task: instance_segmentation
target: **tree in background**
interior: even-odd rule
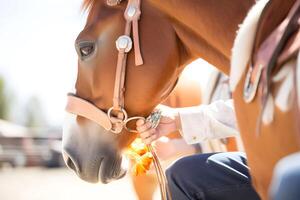
[[[24,104],[24,99],[21,105],[18,100],[22,100],[24,98],[13,97],[8,91],[6,86],[5,79],[0,76],[0,119],[2,119],[10,121],[32,128],[43,127],[47,125],[46,119],[43,107],[41,102],[39,98],[35,96],[30,97]],[[23,106],[19,106],[22,105],[23,103]],[[14,107],[11,106],[13,105]]]
[[[6,121],[9,117],[10,104],[7,96],[5,83],[4,79],[1,76],[0,78],[0,119],[6,119]]]
[[[39,98],[35,96],[30,97],[25,105],[24,113],[24,117],[25,121],[24,120],[24,125],[31,128],[42,127],[46,126],[47,124],[47,119],[46,121],[44,110],[41,102]]]
[[[40,100],[37,96],[33,96],[28,99],[25,103],[23,98],[19,98],[16,96],[12,96],[10,91],[8,94],[8,91],[5,80],[4,78],[0,76],[0,119],[8,120],[31,128],[43,127],[47,126],[47,122],[42,104]],[[19,102],[21,99],[23,102]]]

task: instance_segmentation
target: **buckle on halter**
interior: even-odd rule
[[[124,123],[127,119],[128,117],[126,110],[122,108],[120,110],[116,110],[112,107],[108,110],[107,114],[108,118],[110,121],[112,125],[112,127],[110,131],[116,134],[120,134],[123,129]],[[112,112],[114,111],[118,112],[118,117],[114,117]],[[122,118],[119,118],[119,116],[122,116]]]

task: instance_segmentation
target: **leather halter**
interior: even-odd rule
[[[142,119],[152,122],[151,123],[154,129],[158,125],[160,118],[160,111],[153,112],[147,119],[138,116],[129,118],[124,107],[125,77],[126,70],[127,54],[132,48],[131,30],[132,28],[133,41],[135,53],[135,62],[136,66],[142,65],[143,61],[140,49],[138,22],[140,18],[141,12],[140,5],[141,7],[141,0],[128,0],[128,4],[124,14],[125,20],[126,20],[125,33],[117,39],[116,44],[118,52],[118,57],[115,80],[113,102],[113,106],[106,112],[100,109],[93,104],[83,99],[72,94],[69,94],[66,109],[67,112],[84,117],[93,121],[101,126],[106,130],[117,134],[122,132],[124,128],[130,132],[137,132],[137,130],[128,129],[127,123],[133,120]],[[161,193],[162,200],[171,200],[171,197],[166,177],[155,151],[154,150],[151,145],[146,145],[153,156],[154,160],[154,165]],[[107,0],[108,5],[113,6],[118,4],[123,0]]]
[[[140,18],[141,12],[140,8],[141,4],[141,0],[129,0],[127,7],[125,11],[124,16],[126,23],[124,35],[120,36],[116,42],[116,47],[118,51],[118,56],[115,79],[113,102],[113,106],[106,112],[100,109],[93,104],[83,99],[72,94],[68,94],[68,99],[66,109],[69,112],[89,119],[97,123],[101,126],[106,130],[117,134],[122,132],[123,128],[124,128],[130,132],[138,132],[135,130],[129,129],[127,126],[128,122],[139,119],[146,119],[143,117],[133,117],[129,118],[126,111],[124,107],[125,76],[126,72],[127,54],[131,51],[132,47],[132,43],[134,44],[135,56],[135,62],[136,66],[143,65],[143,60],[140,49],[138,22]],[[130,36],[132,31],[133,41]],[[117,1],[116,4],[120,4],[120,1]],[[111,5],[115,5],[112,0]]]

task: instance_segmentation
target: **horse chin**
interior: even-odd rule
[[[106,160],[104,159],[102,164],[100,165],[98,175],[98,182],[105,184],[109,183],[115,180],[121,179],[122,178],[126,175],[127,171],[123,166],[122,168],[122,163],[121,165],[123,159],[122,158],[120,159],[110,160],[110,158],[109,158]]]
[[[122,178],[126,175],[127,171],[127,169],[123,167],[120,163],[121,163],[123,159],[119,159],[119,158],[114,159],[110,157],[106,157],[108,158],[103,158],[99,161],[95,161],[96,165],[93,165],[93,163],[88,164],[87,166],[83,168],[78,170],[77,168],[67,164],[69,168],[71,168],[76,174],[79,178],[87,182],[92,183],[98,183],[107,184],[115,180],[121,179]],[[93,167],[96,166],[98,167]]]
[[[64,124],[63,137],[63,155],[65,162],[69,168],[73,170],[82,180],[93,183],[97,183],[100,182],[106,184],[114,180],[122,178],[126,174],[125,163],[126,159],[122,159],[122,154],[120,150],[117,146],[115,136],[93,122],[84,123],[79,125],[76,121],[76,117],[69,114]]]

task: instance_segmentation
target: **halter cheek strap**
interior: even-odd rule
[[[118,54],[118,58],[116,71],[115,82],[113,102],[113,109],[117,111],[124,107],[125,78],[126,70],[127,53],[132,49],[131,30],[132,28],[133,37],[133,41],[135,53],[135,64],[138,66],[143,64],[143,59],[141,54],[139,36],[138,22],[140,18],[141,12],[140,8],[141,4],[141,0],[129,0],[124,15],[125,21],[126,19],[125,33],[116,40],[116,46],[119,52]]]

